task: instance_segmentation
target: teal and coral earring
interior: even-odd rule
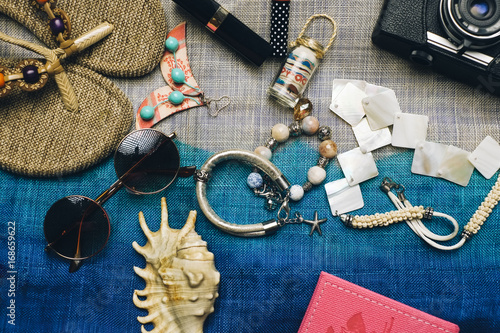
[[[136,115],[136,128],[150,128],[163,119],[175,113],[195,107],[204,105],[208,107],[210,115],[215,116],[223,109],[229,105],[230,101],[229,97],[224,96],[217,100],[206,99],[204,93],[195,80],[190,67],[186,47],[186,23],[183,22],[170,31],[165,42],[165,52],[160,63],[161,72],[168,85],[158,89],[153,92],[142,102]]]

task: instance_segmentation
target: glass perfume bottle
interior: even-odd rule
[[[305,24],[296,41],[291,43],[291,50],[286,59],[280,71],[271,85],[268,89],[268,94],[276,98],[280,104],[293,108],[301,97],[307,86],[312,76],[326,52],[332,44],[337,34],[337,29],[335,21],[327,15],[323,14],[318,14],[310,17]],[[333,26],[333,33],[326,47],[314,39],[303,35],[305,31],[312,20],[320,17],[325,18],[331,22]]]

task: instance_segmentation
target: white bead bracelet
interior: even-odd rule
[[[459,228],[458,222],[454,218],[449,215],[435,211],[430,207],[425,209],[421,206],[412,206],[404,194],[404,187],[387,178],[382,183],[381,188],[399,210],[380,214],[357,216],[348,215],[344,214],[340,215],[340,219],[346,226],[354,228],[371,228],[379,226],[385,226],[403,221],[421,238],[427,243],[433,247],[442,250],[454,250],[459,248],[474,235],[478,232],[500,199],[500,175],[493,187],[464,228],[462,232],[460,241],[454,245],[448,246],[439,244],[435,241],[449,241],[457,235]],[[438,235],[432,232],[422,223],[421,219],[431,219],[433,216],[445,218],[453,224],[454,231],[447,235]],[[390,191],[394,189],[397,191],[397,196]]]

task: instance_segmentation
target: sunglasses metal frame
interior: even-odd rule
[[[84,196],[78,195],[71,195],[60,199],[50,207],[51,208],[61,200],[72,197],[79,197],[89,201],[96,205],[104,212],[108,225],[108,234],[104,243],[99,250],[86,257],[79,257],[78,255],[80,247],[78,243],[77,245],[75,257],[69,257],[59,252],[50,245],[57,241],[56,239],[51,242],[47,239],[47,223],[51,223],[47,219],[47,214],[44,223],[44,230],[46,241],[50,243],[45,248],[46,251],[51,250],[60,257],[67,259],[71,261],[70,268],[71,273],[76,271],[80,268],[82,261],[98,254],[108,243],[111,225],[109,216],[103,206],[104,203],[123,187],[125,187],[131,192],[138,195],[159,193],[167,188],[179,177],[189,177],[193,175],[196,170],[196,166],[180,167],[180,163],[173,178],[169,182],[167,185],[158,190],[151,192],[144,192],[128,187],[124,181],[124,178],[130,175],[130,173],[142,163],[146,157],[150,156],[154,151],[149,152],[130,168],[121,176],[119,176],[116,167],[116,159],[117,153],[121,145],[129,138],[133,135],[137,135],[138,132],[153,131],[160,133],[165,136],[166,140],[162,141],[161,144],[168,141],[172,142],[178,158],[180,162],[180,155],[177,146],[173,140],[176,136],[175,132],[168,135],[154,129],[148,128],[134,131],[128,134],[122,139],[114,153],[115,165],[115,170],[117,173],[118,178],[108,189],[103,192],[94,200]],[[79,223],[81,226],[83,219]]]

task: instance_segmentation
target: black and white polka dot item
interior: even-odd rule
[[[273,0],[272,4],[271,23],[270,43],[273,50],[272,57],[283,57],[287,55],[288,28],[289,16],[290,0]]]

